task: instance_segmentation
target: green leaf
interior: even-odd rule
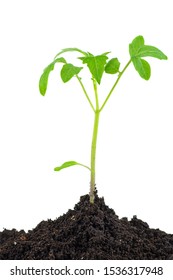
[[[132,61],[136,70],[143,79],[148,80],[149,80],[151,73],[151,71],[150,66],[148,62],[140,58],[132,58]]]
[[[60,170],[74,165],[78,165],[78,163],[74,161],[70,161],[63,163],[61,166],[57,167],[54,168],[54,171],[60,171]]]
[[[131,58],[135,56],[136,56],[136,55],[141,47],[144,46],[144,40],[143,36],[140,35],[138,36],[133,40],[131,44],[129,44],[129,51]]]
[[[145,57],[152,57],[160,59],[167,59],[167,57],[162,51],[157,48],[153,46],[144,45],[144,39],[142,36],[138,36],[131,42],[133,43],[129,44],[129,51],[131,58],[132,61],[135,68],[141,77],[145,79],[145,80],[149,80],[151,73],[150,64],[149,66],[148,62],[140,58]]]
[[[66,63],[66,60],[65,59],[61,57],[61,58],[56,59],[44,69],[43,73],[40,78],[39,83],[39,87],[40,93],[44,96],[46,92],[47,88],[48,80],[50,72],[54,69],[54,67],[55,63],[59,62],[64,63]]]
[[[77,48],[64,48],[66,49],[61,49],[63,50],[59,52],[55,57],[55,59],[61,54],[67,52],[73,52],[74,51],[82,53],[84,56],[87,56],[87,53]]]
[[[131,58],[136,57],[147,57],[147,56],[166,60],[167,58],[167,57],[162,51],[155,47],[154,46],[144,45],[144,38],[141,36],[137,36],[132,42],[129,46],[129,51]]]
[[[68,82],[73,76],[78,74],[82,69],[82,67],[77,67],[72,64],[69,63],[65,64],[62,68],[61,73],[61,77],[64,83]]]
[[[100,55],[107,55],[111,53],[110,51],[108,52],[103,53]]]
[[[117,74],[115,73],[119,72],[120,63],[117,58],[111,58],[113,59],[109,60],[105,67],[105,72],[109,74]]]
[[[54,170],[55,171],[60,171],[60,170],[71,166],[78,165],[82,166],[90,170],[90,168],[89,167],[75,161],[69,161],[64,163],[60,166],[59,167],[55,167]]]
[[[140,47],[137,54],[138,57],[148,57],[146,56],[157,58],[162,60],[162,59],[166,60],[167,58],[167,57],[162,51],[157,48],[153,46],[143,45],[145,46]]]
[[[86,63],[92,75],[96,80],[98,84],[100,84],[106,62],[106,60],[109,58],[105,55],[101,55],[95,56],[91,55],[86,57],[81,57],[80,59],[82,60],[84,64]]]

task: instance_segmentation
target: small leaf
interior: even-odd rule
[[[143,36],[140,35],[138,36],[133,40],[131,44],[129,44],[129,52],[131,57],[137,56],[136,55],[141,47],[144,46],[144,40]]]
[[[74,51],[82,53],[84,56],[87,56],[87,53],[77,48],[64,48],[66,49],[61,49],[63,50],[59,52],[55,57],[55,59],[61,54],[67,52],[73,52]]]
[[[160,59],[162,59],[166,60],[167,58],[167,57],[162,51],[157,48],[153,46],[143,45],[145,46],[140,47],[140,49],[138,51],[137,56],[140,57],[146,57],[148,56]]]
[[[60,170],[71,166],[78,165],[82,166],[90,170],[92,170],[87,166],[82,164],[75,161],[70,161],[63,163],[61,166],[57,167],[54,168],[54,171],[60,171]]]
[[[120,63],[117,58],[111,58],[113,59],[109,60],[105,67],[105,72],[109,74],[117,74],[115,73],[119,72]]]
[[[64,83],[68,82],[73,76],[78,74],[82,69],[82,67],[77,67],[72,64],[66,63],[68,64],[65,64],[62,68],[61,73],[61,77]]]
[[[81,57],[80,59],[82,60],[84,64],[86,63],[92,75],[96,80],[98,83],[99,84],[100,84],[102,76],[104,71],[104,67],[108,58],[106,55],[99,55],[97,56],[89,55],[86,57]]]
[[[146,80],[149,80],[151,73],[151,71],[150,66],[148,62],[142,59],[138,58],[133,58],[132,61],[134,65],[135,68],[141,77]]]
[[[74,165],[78,165],[78,163],[74,161],[70,161],[63,163],[61,166],[57,167],[54,168],[54,171],[60,171],[60,170]]]
[[[50,72],[54,69],[54,67],[55,63],[59,62],[64,63],[66,63],[66,60],[65,59],[61,57],[61,58],[56,59],[44,69],[43,73],[40,78],[39,83],[39,87],[40,93],[44,96],[46,92],[47,88],[48,80]]]
[[[110,51],[108,52],[103,53],[100,55],[107,55],[111,53]]]

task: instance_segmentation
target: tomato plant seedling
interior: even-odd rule
[[[60,74],[63,82],[65,83],[69,81],[74,77],[76,78],[79,83],[86,98],[91,108],[94,113],[94,123],[91,147],[91,154],[90,165],[89,167],[83,164],[79,163],[75,161],[68,161],[64,163],[60,166],[54,168],[55,171],[59,171],[65,168],[75,165],[80,165],[90,170],[90,202],[94,204],[95,188],[95,177],[96,155],[97,137],[98,133],[99,119],[100,115],[108,101],[111,95],[128,66],[132,63],[134,67],[140,76],[145,80],[149,80],[151,74],[151,70],[150,65],[147,61],[142,58],[147,57],[153,57],[162,60],[166,60],[167,56],[160,50],[154,46],[146,45],[142,36],[137,36],[129,45],[129,50],[130,58],[124,68],[120,72],[120,62],[116,57],[108,59],[109,52],[106,52],[100,55],[94,55],[90,53],[77,48],[68,48],[64,49],[57,54],[52,62],[44,69],[43,73],[40,78],[39,83],[39,88],[41,95],[45,95],[47,88],[49,76],[50,72],[53,70],[56,63],[60,63],[63,64]],[[104,73],[116,75],[116,79],[114,82],[112,87],[108,93],[102,105],[99,104],[99,100],[98,87],[101,83],[102,77]],[[85,65],[87,66],[90,72],[93,85],[93,90],[95,98],[95,104],[92,103],[90,98],[84,85],[81,77],[79,77],[79,74],[82,70]],[[73,64],[67,62],[65,58],[61,56],[63,54],[67,52],[78,52],[81,56],[77,58],[81,61],[82,65],[81,67],[74,66]]]

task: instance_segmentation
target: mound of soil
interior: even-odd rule
[[[113,210],[106,206],[103,198],[96,196],[94,205],[90,204],[88,195],[80,197],[80,202],[74,206],[74,210],[70,210],[65,214],[54,221],[50,220],[41,222],[32,230],[27,233],[24,230],[18,231],[14,229],[10,230],[5,229],[0,234],[0,259],[3,260],[125,260],[147,260],[158,260],[173,259],[173,234],[168,234],[158,229],[150,229],[147,223],[139,219],[135,216],[129,221],[125,218],[119,219]]]

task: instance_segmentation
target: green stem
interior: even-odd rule
[[[80,84],[87,99],[93,111],[95,112],[95,109],[89,97],[83,84],[81,80],[82,79],[78,77],[80,76],[76,75],[76,77],[78,80]]]
[[[92,138],[91,153],[91,173],[90,190],[90,203],[94,204],[95,192],[95,171],[96,155],[96,151],[97,137],[98,133],[99,119],[100,113],[99,108],[99,104],[97,88],[97,84],[94,78],[93,79],[93,83],[95,95],[96,105],[95,116],[94,121],[93,134]]]
[[[93,106],[92,106],[95,115],[94,120],[93,134],[92,138],[91,153],[91,173],[90,190],[90,194],[89,192],[90,198],[90,203],[92,204],[94,203],[95,195],[95,184],[96,186],[95,179],[95,174],[96,156],[96,150],[97,140],[99,121],[100,113],[103,109],[107,102],[110,97],[110,96],[118,83],[121,77],[131,62],[131,60],[129,60],[129,62],[125,65],[124,69],[120,72],[118,77],[102,105],[100,109],[99,106],[99,104],[97,87],[97,83],[95,79],[93,77],[93,84],[95,96],[96,105],[95,110]]]
[[[126,65],[125,65],[124,69],[120,72],[116,81],[111,89],[104,102],[103,103],[103,104],[100,109],[100,113],[102,111],[107,102],[115,88],[119,81],[121,77],[131,62],[131,61],[130,59]]]

